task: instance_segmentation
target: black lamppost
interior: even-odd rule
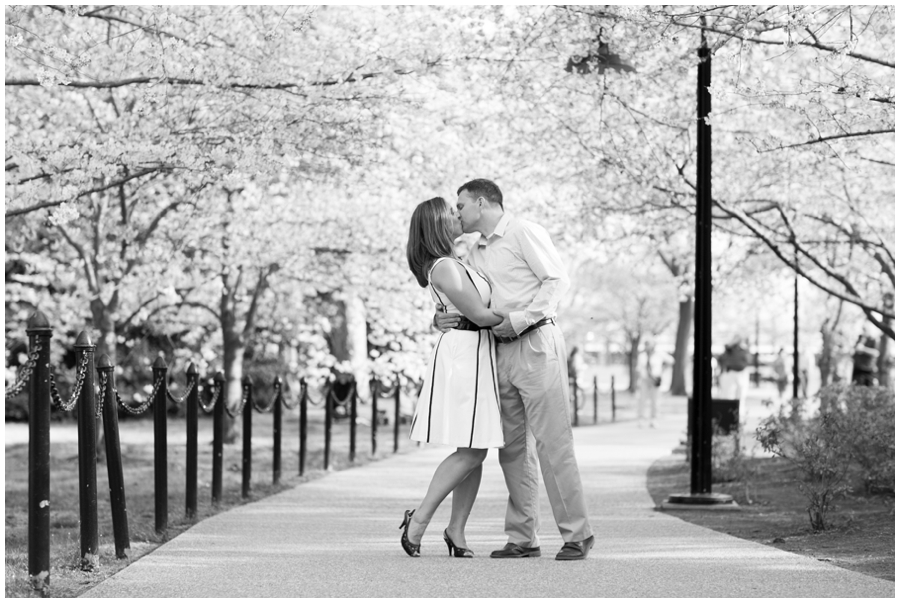
[[[711,246],[712,212],[711,177],[712,160],[711,127],[708,121],[711,110],[711,97],[708,89],[711,84],[711,54],[701,29],[701,46],[698,50],[698,113],[697,172],[696,195],[696,259],[695,278],[693,391],[690,400],[689,417],[691,421],[690,454],[691,494],[672,494],[666,502],[670,505],[712,505],[733,503],[732,496],[712,493],[712,352],[712,321]]]

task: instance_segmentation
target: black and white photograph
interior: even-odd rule
[[[106,598],[628,599],[887,598],[895,597],[895,9],[893,5],[554,5],[222,4],[34,5],[5,5],[5,597]]]

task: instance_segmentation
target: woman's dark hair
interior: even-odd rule
[[[428,283],[427,272],[437,258],[453,256],[453,217],[450,207],[442,197],[436,197],[420,203],[416,208],[411,218],[407,248],[407,259],[409,267],[421,287],[427,287]]]

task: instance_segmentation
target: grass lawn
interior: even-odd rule
[[[168,530],[163,534],[155,534],[152,419],[122,420],[120,428],[131,552],[130,559],[117,560],[115,555],[106,463],[98,463],[99,568],[92,572],[80,571],[80,533],[77,446],[74,423],[52,423],[51,428],[51,514],[50,587],[47,595],[54,597],[76,597],[202,519],[246,502],[256,500],[324,475],[323,464],[324,433],[321,411],[310,408],[305,476],[299,476],[299,420],[288,411],[283,418],[282,445],[282,476],[279,485],[272,485],[272,414],[253,413],[252,495],[246,500],[241,498],[241,440],[224,447],[223,500],[215,508],[211,503],[212,457],[212,418],[201,416],[198,439],[198,515],[192,519],[185,518],[185,423],[183,419],[170,419],[168,423]],[[28,440],[8,437],[5,452],[5,554],[5,597],[35,596],[28,579],[27,510],[28,482]],[[371,455],[370,427],[358,423],[355,467],[393,454],[393,426],[379,427],[377,455]],[[331,449],[331,470],[349,468],[349,426],[347,421],[337,421],[333,427]],[[416,449],[406,436],[407,425],[402,425],[399,438],[400,452]]]
[[[894,495],[846,495],[836,500],[836,507],[830,514],[833,529],[817,533],[812,530],[806,510],[807,501],[798,488],[796,471],[781,458],[749,458],[749,478],[746,484],[732,483],[713,483],[713,492],[732,495],[741,508],[740,512],[689,510],[673,510],[665,511],[688,522],[741,538],[776,547],[789,552],[806,555],[864,574],[893,581],[895,576]],[[673,456],[653,463],[647,474],[648,490],[657,506],[670,494],[690,491],[690,468],[683,455]]]

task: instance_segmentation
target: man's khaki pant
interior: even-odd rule
[[[581,481],[574,454],[573,437],[569,414],[569,396],[565,341],[557,325],[545,325],[510,343],[499,343],[497,349],[499,386],[505,447],[499,450],[499,459],[509,493],[505,527],[509,542],[527,546],[539,546],[539,465],[558,528],[565,542],[584,540],[592,535]]]

